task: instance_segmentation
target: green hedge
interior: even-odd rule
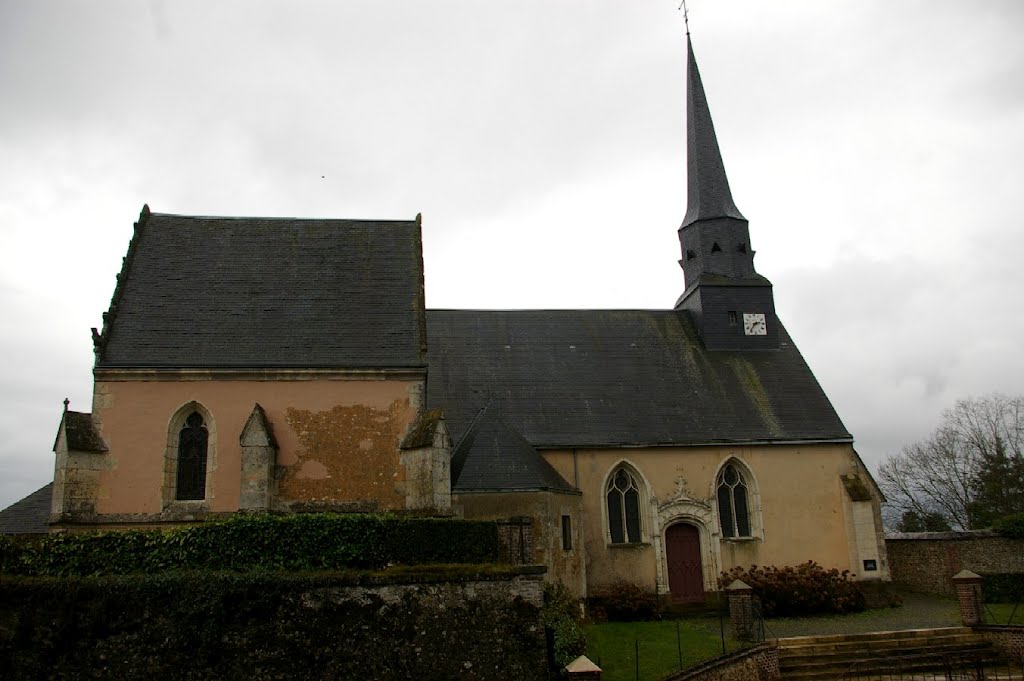
[[[228,520],[166,530],[126,530],[48,535],[24,542],[0,536],[0,573],[41,576],[146,574],[195,569],[233,571],[238,572],[332,570],[347,568],[376,569],[394,564],[403,565],[499,562],[502,551],[495,524],[490,522],[369,514],[299,514],[280,516],[265,515],[235,516]]]
[[[1024,602],[1024,574],[1018,573],[992,573],[983,575],[982,589],[985,601],[989,603],[1017,603]]]
[[[993,528],[998,532],[1004,536],[1012,538],[1024,538],[1024,513],[1019,513],[1013,515],[1007,516],[995,522]]]
[[[544,604],[542,617],[546,629],[550,631],[553,638],[555,665],[557,669],[561,669],[586,652],[586,637],[579,623],[580,615],[580,601],[574,597],[567,587],[559,582],[544,582]]]
[[[0,680],[33,681],[40,679],[117,679],[121,681],[297,681],[329,679],[353,679],[442,681],[457,678],[503,681],[538,680],[544,676],[544,643],[539,608],[516,597],[501,585],[517,573],[513,566],[416,566],[383,572],[249,573],[196,571],[158,574],[91,577],[36,577],[0,576]],[[460,587],[460,582],[495,582],[496,589]],[[362,584],[373,588],[349,590]]]

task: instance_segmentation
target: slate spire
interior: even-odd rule
[[[687,153],[688,187],[687,210],[682,223],[683,227],[699,220],[727,217],[745,219],[733,201],[699,72],[690,39],[687,34],[688,67],[687,72]]]
[[[687,210],[678,234],[683,257],[679,262],[683,270],[686,289],[676,302],[675,309],[687,311],[698,327],[704,346],[710,350],[778,349],[779,345],[779,327],[775,314],[771,282],[755,271],[748,223],[733,201],[701,79],[688,34],[687,101],[687,150],[688,184]]]

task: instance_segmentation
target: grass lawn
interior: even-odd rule
[[[678,621],[683,669],[700,661],[718,656],[722,651],[718,619],[691,618],[687,619],[629,623],[619,622],[586,625],[584,629],[587,637],[587,656],[603,669],[602,680],[607,681],[634,681],[636,668],[635,643],[639,639],[640,681],[652,681],[680,669],[676,626]],[[738,645],[727,638],[728,651],[736,649]],[[728,621],[726,632],[728,638]]]
[[[986,615],[986,624],[998,624],[1003,625],[1007,624],[1024,625],[1024,602],[1016,606],[1016,612],[1014,613],[1015,604],[997,603],[986,604],[987,609],[996,620],[992,623]],[[1013,616],[1012,622],[1010,621],[1011,613]]]

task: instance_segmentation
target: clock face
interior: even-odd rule
[[[744,313],[743,318],[745,335],[767,335],[766,320],[764,313]]]

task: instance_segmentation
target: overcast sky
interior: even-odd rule
[[[90,410],[92,352],[89,328],[101,325],[137,214],[145,202],[157,213],[409,219],[423,213],[427,303],[431,307],[538,308],[670,308],[683,288],[676,231],[685,211],[684,19],[673,0],[521,0],[282,2],[0,0],[0,352],[5,362],[0,395],[0,509],[52,479],[52,446],[65,396],[76,410]],[[1024,178],[1024,4],[1018,0],[690,0],[691,33],[736,203],[749,220],[756,268],[775,283],[776,308],[873,470],[884,456],[927,434],[956,399],[993,392],[1024,393],[1024,233],[1021,215]]]

